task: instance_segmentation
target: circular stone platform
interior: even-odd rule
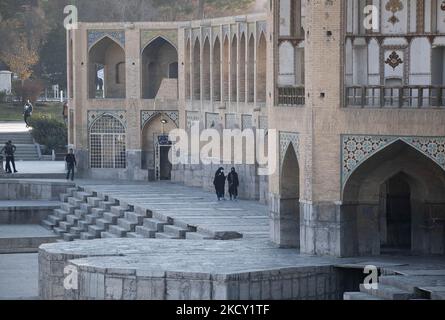
[[[118,238],[41,245],[39,253],[39,291],[41,299],[306,299],[334,299],[340,297],[338,276],[332,265],[337,259],[299,255],[296,250],[278,249],[265,242],[241,241],[194,241]],[[67,283],[67,274],[72,282]]]

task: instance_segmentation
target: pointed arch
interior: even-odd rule
[[[279,214],[280,220],[280,245],[284,247],[292,247],[299,248],[300,244],[300,211],[299,207],[300,191],[300,169],[296,151],[292,143],[290,143],[284,155],[280,175],[280,210]]]
[[[434,227],[434,221],[445,217],[443,213],[445,209],[445,170],[432,159],[402,139],[396,139],[370,156],[357,167],[347,180],[343,189],[341,215],[348,218],[348,227],[344,231],[345,237],[349,243],[343,245],[346,255],[380,254],[387,245],[400,249],[409,243],[411,252],[417,254],[433,254],[440,247],[439,253],[444,254],[443,245],[443,240],[432,239],[426,230]],[[391,240],[391,229],[398,230],[395,234],[399,238],[401,246],[397,245],[397,241]],[[401,219],[399,225],[396,220],[387,218],[394,214]],[[410,227],[402,226],[405,222],[410,223]],[[405,196],[397,198],[400,192]],[[406,232],[410,233],[408,238]]]
[[[126,130],[124,124],[117,117],[106,113],[96,118],[89,128],[89,138],[90,164],[91,168],[126,168]]]
[[[255,39],[253,33],[250,36],[248,46],[247,70],[247,96],[248,102],[254,102],[255,92]]]
[[[202,65],[203,71],[202,75],[203,77],[203,81],[202,96],[203,100],[210,100],[210,93],[211,95],[210,88],[211,81],[210,76],[210,42],[208,37],[205,37],[202,54],[203,54],[202,61]]]
[[[213,100],[218,102],[221,101],[221,63],[222,65],[221,58],[221,46],[220,41],[218,36],[217,36],[214,42],[213,57]]]
[[[238,70],[238,38],[236,34],[234,34],[231,44],[230,65],[230,78],[231,90],[230,88],[231,94],[231,102],[236,102],[237,100],[237,95],[238,87],[237,82]]]
[[[256,95],[257,93],[256,101],[262,103],[266,102],[266,95],[267,97],[266,88],[266,76],[267,66],[266,55],[267,47],[266,38],[264,32],[261,32],[257,48],[257,59],[256,68],[257,72],[256,87]]]
[[[125,72],[126,68],[125,63],[125,51],[119,43],[108,36],[104,36],[95,42],[95,44],[91,46],[88,55],[88,84],[89,90],[88,95],[90,99],[103,98],[125,98],[126,94],[126,87]],[[117,67],[119,63],[122,63],[119,68]],[[118,78],[118,73],[120,74]]]
[[[155,99],[162,84],[166,79],[170,79],[170,67],[174,64],[178,62],[178,53],[176,48],[172,43],[161,36],[158,36],[150,41],[144,48],[142,51],[142,61],[141,65],[142,71],[141,73],[142,77],[142,98],[149,99]]]
[[[246,39],[244,31],[240,39],[240,49],[239,70],[239,102],[245,102],[246,100]]]
[[[184,53],[185,59],[185,67],[184,65],[185,71],[185,96],[187,100],[191,99],[191,81],[190,83],[191,75],[191,63],[190,54],[191,56],[190,37],[187,41],[185,55]]]
[[[193,50],[193,97],[196,101],[201,99],[201,46],[200,42],[199,37],[197,37],[194,43]]]
[[[229,83],[230,79],[229,72],[230,51],[229,38],[227,35],[224,37],[223,52],[223,61],[222,65],[223,69],[223,101],[229,101],[230,94],[229,89]]]

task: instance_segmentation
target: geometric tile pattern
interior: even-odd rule
[[[143,129],[148,122],[149,122],[155,117],[161,114],[167,115],[176,125],[178,128],[179,126],[179,112],[177,111],[162,111],[152,110],[146,111],[148,110],[145,110],[141,111],[141,129]]]
[[[236,114],[226,114],[225,117],[225,128],[228,129],[234,129],[237,127],[239,127],[237,122],[237,118]]]
[[[119,43],[122,47],[125,47],[125,32],[123,31],[115,31],[111,30],[107,31],[101,30],[88,30],[88,49],[90,49],[93,44],[102,37],[107,36],[113,39]]]
[[[401,140],[424,154],[435,162],[445,170],[445,137],[408,137],[386,136],[345,135],[342,135],[342,185],[344,185],[354,170],[362,164],[366,160],[376,153],[395,141]]]
[[[205,114],[206,120],[206,129],[211,129],[212,127],[214,130],[219,122],[219,114],[217,113],[207,113]]]
[[[242,115],[242,130],[249,129],[251,129],[253,125],[253,119],[252,115]]]
[[[290,132],[281,132],[281,130],[279,134],[280,154],[280,169],[284,159],[285,155],[291,143],[293,147],[296,154],[297,158],[299,157],[299,147],[300,143],[299,139],[299,135],[298,133]]]
[[[186,111],[187,129],[191,129],[192,125],[197,122],[199,123],[200,121],[200,113],[196,111]]]
[[[88,128],[90,128],[94,121],[103,115],[110,115],[114,117],[120,121],[125,128],[127,127],[126,111],[114,110],[109,110],[111,111],[105,110],[88,110],[87,115],[88,119],[87,124],[88,122]]]

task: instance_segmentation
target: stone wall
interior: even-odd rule
[[[36,180],[24,180],[2,179],[0,182],[0,200],[51,200],[58,201],[60,200],[59,195],[66,192],[66,188],[74,187],[74,184],[70,182],[40,181]]]

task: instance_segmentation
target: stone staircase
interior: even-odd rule
[[[77,187],[68,189],[66,194],[61,194],[60,199],[62,202],[60,209],[55,209],[52,215],[42,221],[42,225],[46,228],[52,230],[58,235],[66,241],[72,241],[77,239],[86,240],[101,238],[120,238],[124,237],[133,238],[183,239],[214,239],[209,235],[197,232],[196,228],[175,222],[174,219],[152,212],[149,210],[122,203],[106,195],[98,196],[97,192],[86,192]]]
[[[17,148],[15,154],[15,161],[39,161],[39,155],[35,144],[30,133],[28,132],[0,132],[0,148],[3,147],[4,143],[11,140]]]
[[[399,275],[384,275],[379,277],[378,289],[366,288],[364,284],[360,284],[360,292],[345,292],[343,296],[344,300],[438,300],[442,296],[435,294],[436,290],[443,290],[442,286],[437,287],[438,283],[437,277],[434,277],[430,282],[435,285],[427,290],[425,290],[423,286],[418,283],[416,278]],[[424,284],[425,279],[422,280]]]

